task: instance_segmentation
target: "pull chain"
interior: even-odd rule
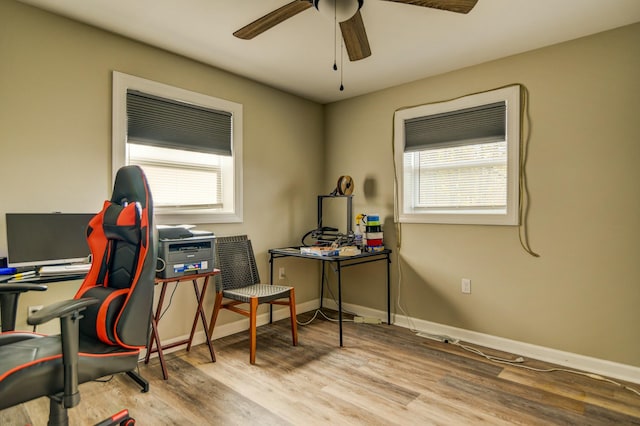
[[[340,86],[339,90],[344,92],[343,77],[343,64],[344,48],[343,44],[344,42],[341,36],[341,40],[340,59]]]
[[[337,54],[336,50],[338,49],[337,36],[338,29],[337,14],[337,0],[334,3],[334,57],[333,70],[336,71],[338,70],[337,61]],[[340,46],[340,85],[339,90],[342,91],[344,90],[343,79],[343,71],[344,41],[342,35],[339,36],[341,41]]]
[[[334,5],[334,55],[334,59],[333,70],[335,71],[338,69],[336,59],[337,55],[336,51],[337,47],[337,41],[336,37],[337,31],[337,7],[335,2]]]

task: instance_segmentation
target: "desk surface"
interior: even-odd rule
[[[209,277],[220,273],[220,269],[214,269],[210,272],[195,274],[186,275],[175,277],[167,278],[155,277],[155,284],[162,283],[167,283],[172,282],[192,280]]]
[[[290,256],[311,259],[329,261],[340,261],[356,259],[360,259],[377,256],[384,255],[386,256],[392,252],[390,249],[386,249],[376,252],[362,252],[361,254],[349,256],[323,256],[301,253],[300,251],[300,247],[287,247],[283,248],[279,248],[269,249],[268,251],[271,255],[282,256]]]
[[[338,301],[339,343],[342,348],[343,344],[342,293],[342,278],[341,269],[343,268],[375,262],[385,261],[386,265],[387,309],[387,323],[391,325],[390,288],[390,277],[391,249],[386,249],[375,252],[364,252],[358,255],[346,256],[321,256],[312,254],[300,253],[300,247],[287,247],[279,248],[269,249],[271,268],[270,283],[273,283],[274,260],[279,258],[294,257],[321,261],[322,269],[322,273],[320,281],[321,288],[320,301],[320,311],[322,308],[323,295],[325,280],[325,265],[337,266],[334,271],[337,276],[338,290]]]
[[[0,284],[5,283],[9,283],[14,284],[18,283],[41,284],[59,282],[75,280],[83,280],[87,274],[83,273],[81,274],[66,275],[50,276],[41,276],[37,275],[24,278],[20,279],[13,279],[13,275],[4,275],[0,276]]]

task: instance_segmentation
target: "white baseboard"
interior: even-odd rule
[[[419,331],[434,335],[443,335],[469,343],[491,348],[527,358],[531,358],[563,366],[569,368],[598,374],[609,377],[640,384],[640,368],[628,365],[586,356],[490,335],[414,318],[392,314],[392,324],[398,326],[406,328],[415,328]],[[219,338],[248,330],[249,319],[241,319],[229,323],[218,325],[214,330],[213,340]],[[387,312],[358,305],[343,303],[343,311],[365,317],[378,318],[386,324]],[[319,305],[319,299],[296,305],[297,313],[303,313],[317,309]],[[274,309],[274,322],[289,317],[289,309]],[[193,345],[205,343],[205,336],[203,331],[199,331],[194,336]],[[263,313],[258,316],[257,321],[258,326],[269,323],[269,313]],[[331,299],[324,299],[323,306],[337,310],[337,304]],[[183,340],[189,336],[184,335],[162,342],[167,345],[177,341]],[[164,352],[169,353],[182,347],[176,347]]]
[[[398,315],[392,313],[392,324],[406,328],[414,328],[422,332],[434,335],[443,335],[469,343],[491,348],[527,358],[531,358],[563,366],[572,369],[584,371],[622,380],[640,384],[640,368],[628,365],[586,356],[490,335],[414,318]],[[343,303],[343,310],[360,316],[380,318],[385,323],[387,316],[385,311],[376,310],[362,306]],[[330,299],[325,299],[324,304],[327,308],[337,309],[336,303]]]

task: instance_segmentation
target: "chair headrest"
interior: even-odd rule
[[[112,202],[106,202],[105,205],[103,220],[103,231],[107,239],[126,241],[132,244],[137,244],[140,240],[140,231],[141,213],[140,204],[137,202],[125,206],[121,206]]]
[[[147,194],[143,172],[138,166],[124,166],[118,170],[115,180],[111,201],[112,202],[121,205],[129,203],[139,202],[142,209],[147,208]]]

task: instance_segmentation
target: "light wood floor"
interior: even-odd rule
[[[150,393],[141,393],[138,386],[125,375],[118,375],[106,383],[92,382],[80,386],[82,400],[79,406],[69,411],[73,425],[89,425],[126,407],[141,425],[287,425],[394,425],[542,424],[585,425],[640,424],[640,397],[616,385],[564,372],[536,373],[494,363],[455,346],[416,336],[408,330],[394,326],[344,323],[344,348],[338,348],[338,324],[316,318],[309,326],[299,326],[299,347],[292,347],[287,320],[258,328],[257,365],[249,365],[248,333],[241,333],[213,341],[218,361],[211,364],[206,346],[200,345],[188,352],[181,350],[168,355],[169,380],[163,381],[157,359],[140,366],[140,373],[151,382]],[[0,412],[0,425],[46,424],[49,400],[42,398]],[[545,368],[548,364],[527,360],[526,364]],[[308,313],[298,316],[301,321],[309,317]],[[491,355],[508,355],[488,350]],[[639,390],[640,385],[624,383]]]

